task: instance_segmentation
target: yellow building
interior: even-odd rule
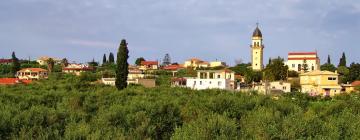
[[[226,65],[226,63],[225,62],[217,61],[211,61],[210,63],[210,67],[225,67]]]
[[[251,49],[251,55],[252,69],[255,70],[259,71],[263,69],[263,50],[264,48],[262,34],[260,30],[257,24],[257,26],[253,33],[252,40],[252,44],[250,45]]]
[[[48,71],[44,69],[40,68],[24,68],[17,72],[16,77],[22,80],[40,80],[38,79],[48,78]]]
[[[205,61],[195,58],[191,58],[191,59],[185,61],[183,67],[187,68],[190,67],[195,68],[193,69],[200,68],[207,68],[212,67],[210,68],[217,67],[225,67],[226,65],[226,63],[225,62],[217,61],[218,60],[209,62]]]
[[[299,75],[300,79],[301,91],[305,93],[308,93],[313,96],[317,95],[328,96],[333,96],[337,94],[341,93],[341,87],[338,83],[338,74],[333,72],[327,71],[322,71],[316,70],[318,71],[313,71],[305,73]]]
[[[186,68],[190,67],[197,68],[205,68],[209,66],[209,63],[205,61],[201,60],[197,58],[192,58],[190,59],[185,61],[183,66]]]
[[[340,85],[342,86],[342,91],[346,93],[350,93],[356,91],[356,88],[359,87],[360,87],[360,81],[355,81],[350,84],[344,84]]]

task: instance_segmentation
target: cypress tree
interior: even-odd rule
[[[127,87],[127,77],[129,72],[128,71],[128,65],[129,65],[127,61],[129,57],[128,55],[129,51],[128,52],[127,44],[125,39],[123,39],[120,44],[119,49],[118,47],[116,66],[116,77],[115,84],[118,90],[121,90]]]
[[[171,64],[171,59],[169,54],[165,54],[163,61],[163,66],[166,66]]]
[[[103,66],[106,62],[107,64],[106,55],[106,54],[104,54],[103,57]]]
[[[346,57],[344,52],[343,51],[342,56],[340,59],[338,67],[343,66],[347,67],[346,66]]]
[[[12,63],[11,72],[14,76],[17,72],[18,71],[20,70],[20,64],[18,59],[15,54],[15,52],[12,52]]]
[[[328,55],[327,62],[327,64],[331,64],[330,55]]]
[[[55,61],[51,58],[50,58],[47,60],[47,64],[48,70],[50,73],[53,72]]]
[[[114,63],[115,61],[114,60],[114,56],[112,52],[110,52],[109,57],[109,63]]]

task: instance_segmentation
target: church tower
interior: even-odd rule
[[[252,44],[250,45],[251,49],[251,53],[252,55],[251,59],[252,65],[252,69],[258,71],[262,70],[264,66],[263,65],[263,51],[264,47],[263,43],[262,34],[257,23],[257,26],[253,33],[252,38]]]

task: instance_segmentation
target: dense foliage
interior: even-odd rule
[[[129,54],[128,56],[129,50],[128,52],[127,44],[125,39],[123,39],[120,44],[119,48],[118,49],[117,55],[116,68],[116,77],[115,83],[116,87],[120,90],[126,88],[127,86],[127,79],[129,71],[128,69],[129,65],[128,62]]]
[[[163,87],[152,88],[148,89],[140,86],[131,86],[123,90],[119,91],[114,87],[100,85],[90,82],[87,74],[80,77],[53,73],[48,80],[39,81],[29,85],[6,86],[0,86],[0,139],[360,139],[360,119],[360,101],[357,93],[330,98],[311,97],[298,93],[285,94],[277,99],[269,96],[218,90],[210,90],[196,91],[188,89]]]

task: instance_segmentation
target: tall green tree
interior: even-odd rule
[[[142,57],[140,57],[136,59],[135,64],[138,66],[140,66],[142,61],[147,61]]]
[[[12,52],[12,63],[11,72],[13,75],[17,74],[15,73],[20,70],[20,63],[18,58],[16,57],[15,52]]]
[[[171,63],[171,59],[169,54],[167,54],[169,53],[165,54],[163,61],[163,64],[162,65],[164,66],[172,64]]]
[[[109,57],[109,61],[108,59],[109,63],[113,64],[115,61],[114,60],[114,56],[112,52],[110,52]]]
[[[94,67],[99,66],[98,61],[97,63],[94,59],[94,57],[91,62],[88,62],[89,66],[90,66]]]
[[[117,63],[116,74],[116,79],[115,84],[118,90],[121,90],[127,87],[127,77],[129,72],[128,69],[128,58],[129,58],[128,54],[129,52],[127,47],[127,43],[125,39],[121,40],[120,46],[119,46],[117,54],[117,60],[116,65]]]
[[[55,62],[52,58],[50,58],[46,61],[47,63],[48,70],[50,73],[53,72],[54,68]]]
[[[340,59],[338,67],[341,66],[345,66],[346,68],[346,57],[344,52],[343,51],[342,56]]]
[[[328,71],[335,72],[336,68],[333,64],[330,64],[326,63],[322,65],[321,64],[320,69],[323,71]]]
[[[358,63],[352,63],[349,68],[349,72],[347,76],[346,77],[349,82],[352,82],[356,80],[360,80],[360,64]]]
[[[106,54],[104,54],[103,57],[103,65],[107,63]]]
[[[63,68],[68,66],[69,64],[68,60],[65,58],[64,57],[61,61],[61,65]]]
[[[327,62],[327,64],[331,64],[330,55],[328,55]]]
[[[272,59],[272,62],[269,64],[267,66],[264,70],[265,78],[266,80],[275,81],[282,80],[286,80],[287,76],[288,66],[286,65],[284,65],[284,59],[283,59],[279,57],[275,59]]]

